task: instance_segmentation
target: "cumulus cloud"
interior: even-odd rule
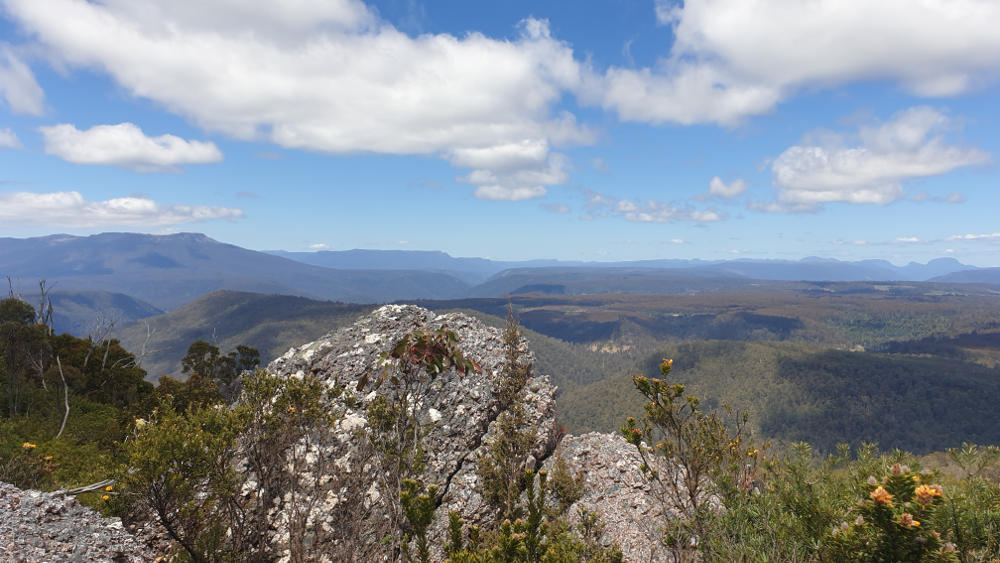
[[[886,205],[906,196],[902,183],[909,180],[943,174],[959,168],[986,163],[991,159],[988,154],[977,149],[950,145],[945,141],[944,131],[958,126],[943,113],[928,107],[914,107],[897,114],[887,122],[874,126],[863,127],[852,138],[834,133],[826,133],[785,150],[771,165],[778,203],[758,205],[758,210],[773,207],[796,211],[808,210],[822,204],[836,202],[877,204]],[[961,194],[949,195],[951,202],[960,199]]]
[[[502,166],[479,168],[465,176],[457,178],[458,181],[478,186],[474,193],[477,199],[491,200],[516,201],[541,197],[547,193],[545,186],[564,183],[568,179],[569,159],[560,153],[549,153],[541,160],[531,163],[526,161]]]
[[[681,221],[704,222],[715,222],[724,218],[713,209],[700,210],[687,205],[650,199],[637,203],[627,199],[620,199],[595,191],[586,191],[587,201],[588,218],[614,216],[623,218],[630,222],[653,223],[669,223]]]
[[[334,153],[432,154],[472,168],[468,179],[478,186],[477,196],[488,199],[521,199],[543,195],[545,184],[566,180],[549,157],[540,158],[536,151],[574,142],[589,142],[591,135],[568,115],[553,115],[553,106],[581,82],[581,67],[569,46],[551,37],[547,21],[526,19],[514,40],[496,40],[474,32],[461,37],[444,34],[407,35],[380,19],[359,0],[299,0],[277,3],[224,0],[108,0],[98,3],[81,0],[1,0],[10,18],[32,33],[60,64],[100,69],[135,96],[152,100],[204,127],[239,139],[270,140],[284,147]],[[512,168],[521,157],[527,159],[529,180]]]
[[[21,59],[9,45],[0,44],[0,94],[12,113],[19,114],[42,115],[44,107],[44,92],[37,82],[30,69]]]
[[[243,211],[231,208],[207,206],[173,205],[161,204],[144,197],[130,197],[116,198],[103,201],[88,201],[77,191],[45,193],[21,192],[0,194],[0,220],[5,224],[41,226],[55,226],[69,228],[100,228],[116,226],[135,227],[159,227],[220,219],[234,220],[243,217]]]
[[[16,134],[9,128],[0,129],[0,148],[8,148],[17,149],[22,147],[21,143]]]
[[[709,186],[709,190],[708,195],[728,199],[733,198],[742,194],[746,191],[747,185],[745,181],[739,178],[733,181],[728,184],[724,183],[720,177],[716,176],[711,179]]]
[[[76,164],[89,164],[112,165],[144,172],[153,171],[176,170],[177,165],[220,162],[224,156],[212,142],[188,141],[174,135],[146,136],[139,127],[131,123],[122,123],[115,125],[101,125],[82,131],[69,123],[39,128],[44,138],[46,152]]]
[[[875,3],[864,0],[821,0],[762,3],[739,0],[709,0],[681,2],[656,0],[654,6],[657,23],[672,27],[674,42],[668,54],[652,68],[633,69],[612,67],[590,85],[589,101],[617,111],[622,119],[655,123],[672,122],[684,124],[707,122],[732,124],[747,116],[765,113],[797,90],[809,87],[822,87],[870,79],[889,79],[920,96],[946,96],[961,93],[1000,72],[1000,34],[996,33],[995,22],[1000,20],[1000,3],[980,0],[883,0]]]

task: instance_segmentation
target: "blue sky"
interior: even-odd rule
[[[297,250],[366,248],[443,250],[457,256],[615,260],[655,258],[883,258],[898,263],[948,256],[979,266],[1000,266],[1000,111],[999,3],[991,0],[760,0],[529,2],[302,0],[263,3],[219,0],[0,0],[0,236],[24,237],[55,233],[196,231],[248,248]]]

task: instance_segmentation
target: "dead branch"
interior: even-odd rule
[[[56,440],[60,437],[64,430],[70,410],[68,398],[68,386],[65,379],[63,369],[62,369],[60,357],[57,354],[56,359],[58,370],[64,386],[64,394],[65,410],[63,419],[59,430],[55,438]]]

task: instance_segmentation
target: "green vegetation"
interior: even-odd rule
[[[919,461],[900,450],[880,455],[873,444],[862,444],[854,457],[845,443],[825,459],[816,458],[810,446],[800,442],[765,462],[765,447],[756,447],[745,433],[747,416],[739,416],[728,428],[717,416],[701,411],[699,399],[685,392],[684,385],[635,375],[634,386],[647,401],[641,425],[629,417],[621,430],[643,458],[643,469],[664,504],[664,513],[675,515],[662,521],[663,543],[675,560],[862,561],[987,561],[1000,556],[1000,509],[1000,483],[979,476],[989,468],[993,470],[1000,459],[997,448],[980,448],[970,443],[948,453],[968,474],[964,479],[949,479],[932,470],[919,471]],[[660,365],[663,378],[670,374],[671,362],[667,359]]]
[[[324,492],[317,470],[333,468],[332,460],[307,460],[305,452],[313,451],[310,441],[316,429],[330,426],[339,414],[328,412],[324,396],[340,393],[339,389],[329,389],[315,378],[283,379],[260,373],[243,379],[243,395],[235,408],[218,408],[217,404],[192,405],[182,411],[175,410],[171,396],[163,397],[148,419],[139,419],[123,447],[124,460],[116,474],[121,492],[113,508],[129,521],[157,520],[183,551],[182,561],[269,561],[278,557],[270,540],[271,510],[275,500],[287,494],[294,498],[315,498]],[[313,507],[309,502],[295,503],[284,546],[301,561],[316,532],[307,526]]]
[[[116,456],[114,444],[124,438],[127,423],[153,393],[153,385],[144,381],[145,372],[136,365],[135,358],[114,340],[96,341],[53,334],[49,323],[51,315],[37,314],[32,306],[15,298],[0,299],[0,352],[4,360],[0,365],[0,399],[6,408],[0,421],[0,479],[27,488],[77,487],[106,478]],[[94,494],[81,498],[87,502],[99,502]]]
[[[975,445],[997,443],[1000,424],[987,414],[1000,399],[998,305],[978,294],[951,295],[916,293],[920,286],[866,292],[816,286],[783,303],[775,295],[515,297],[506,323],[496,315],[499,299],[463,302],[489,311],[474,314],[503,329],[506,361],[494,384],[494,393],[505,407],[480,465],[481,494],[493,511],[492,521],[480,530],[451,515],[448,542],[435,546],[428,532],[442,493],[423,471],[425,429],[408,406],[446,368],[477,369],[457,351],[453,332],[415,332],[397,344],[363,387],[378,387],[381,395],[368,409],[369,438],[358,441],[366,460],[376,467],[395,509],[384,550],[392,557],[423,561],[440,550],[456,562],[545,561],[614,561],[621,556],[597,542],[602,524],[591,514],[577,514],[571,527],[567,512],[582,493],[583,479],[557,461],[551,473],[524,471],[535,429],[526,426],[521,393],[531,366],[519,341],[523,333],[535,355],[535,371],[550,374],[564,390],[559,399],[560,420],[574,431],[621,428],[644,458],[647,477],[675,518],[662,523],[664,545],[678,560],[871,561],[988,561],[1000,557],[1000,448]],[[343,413],[322,408],[344,392],[309,379],[238,378],[269,356],[235,340],[241,335],[293,326],[303,342],[352,319],[366,308],[271,297],[219,294],[210,299],[226,336],[220,349],[204,331],[176,357],[186,380],[164,378],[155,390],[135,357],[116,340],[54,335],[47,315],[16,299],[0,300],[0,479],[24,487],[48,489],[86,485],[114,475],[119,481],[111,489],[80,495],[84,502],[128,519],[159,518],[178,547],[178,561],[268,560],[276,546],[301,561],[316,543],[329,547],[332,560],[344,559],[363,542],[361,507],[347,502],[325,527],[310,520],[315,504],[294,502],[279,545],[269,544],[268,509],[280,492],[302,500],[358,484],[359,474],[339,471],[332,456],[308,457],[314,428],[334,425]],[[282,316],[290,311],[313,311],[297,322]],[[518,315],[549,334],[519,327]],[[770,448],[754,441],[754,436],[773,442]]]
[[[656,497],[661,498],[666,512],[677,516],[665,523],[663,543],[678,557],[690,547],[690,538],[695,538],[705,560],[712,560],[717,530],[709,524],[720,501],[711,494],[718,494],[723,501],[750,489],[757,472],[760,450],[755,446],[747,425],[748,414],[738,413],[729,428],[720,417],[703,411],[698,398],[685,392],[684,385],[667,383],[673,361],[665,358],[660,365],[661,378],[633,377],[633,384],[646,401],[645,412],[640,424],[630,416],[621,430],[626,439],[635,446],[643,462],[641,468],[649,480]]]
[[[233,350],[241,344],[257,349],[264,364],[293,347],[312,341],[330,331],[353,323],[358,317],[371,311],[373,306],[320,301],[285,295],[271,295],[226,291],[218,291],[201,297],[179,309],[128,325],[116,327],[114,333],[128,349],[143,353],[142,363],[153,381],[166,374],[176,378],[182,376],[182,360],[192,342],[203,340],[224,350]]]

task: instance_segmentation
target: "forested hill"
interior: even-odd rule
[[[987,405],[1000,401],[1000,343],[996,336],[1000,302],[992,292],[946,293],[936,283],[874,290],[870,284],[822,284],[808,289],[668,296],[635,294],[572,296],[521,295],[508,298],[421,302],[439,312],[458,310],[473,313],[489,325],[502,326],[508,303],[520,318],[540,372],[550,375],[559,388],[560,421],[573,432],[616,430],[627,413],[641,411],[641,399],[632,388],[630,376],[639,372],[653,376],[662,357],[675,358],[675,377],[715,407],[725,403],[750,411],[752,423],[770,439],[785,442],[805,439],[826,452],[839,442],[877,441],[883,445],[923,452],[949,447],[966,440],[1000,443],[1000,429],[979,415]],[[136,350],[151,381],[167,374],[181,376],[180,362],[192,342],[200,339],[213,343],[225,353],[244,343],[259,349],[264,362],[360,317],[373,307],[310,300],[305,298],[224,291],[213,293],[182,308],[120,328],[117,333],[128,350]]]
[[[350,323],[372,310],[373,306],[313,300],[295,296],[261,294],[229,291],[216,291],[171,312],[117,327],[114,333],[128,350],[136,350],[151,382],[163,375],[179,376],[181,372],[181,361],[191,343],[199,339],[212,343],[227,352],[242,343],[258,349],[265,362],[285,352],[289,347],[313,340],[331,330]]]

